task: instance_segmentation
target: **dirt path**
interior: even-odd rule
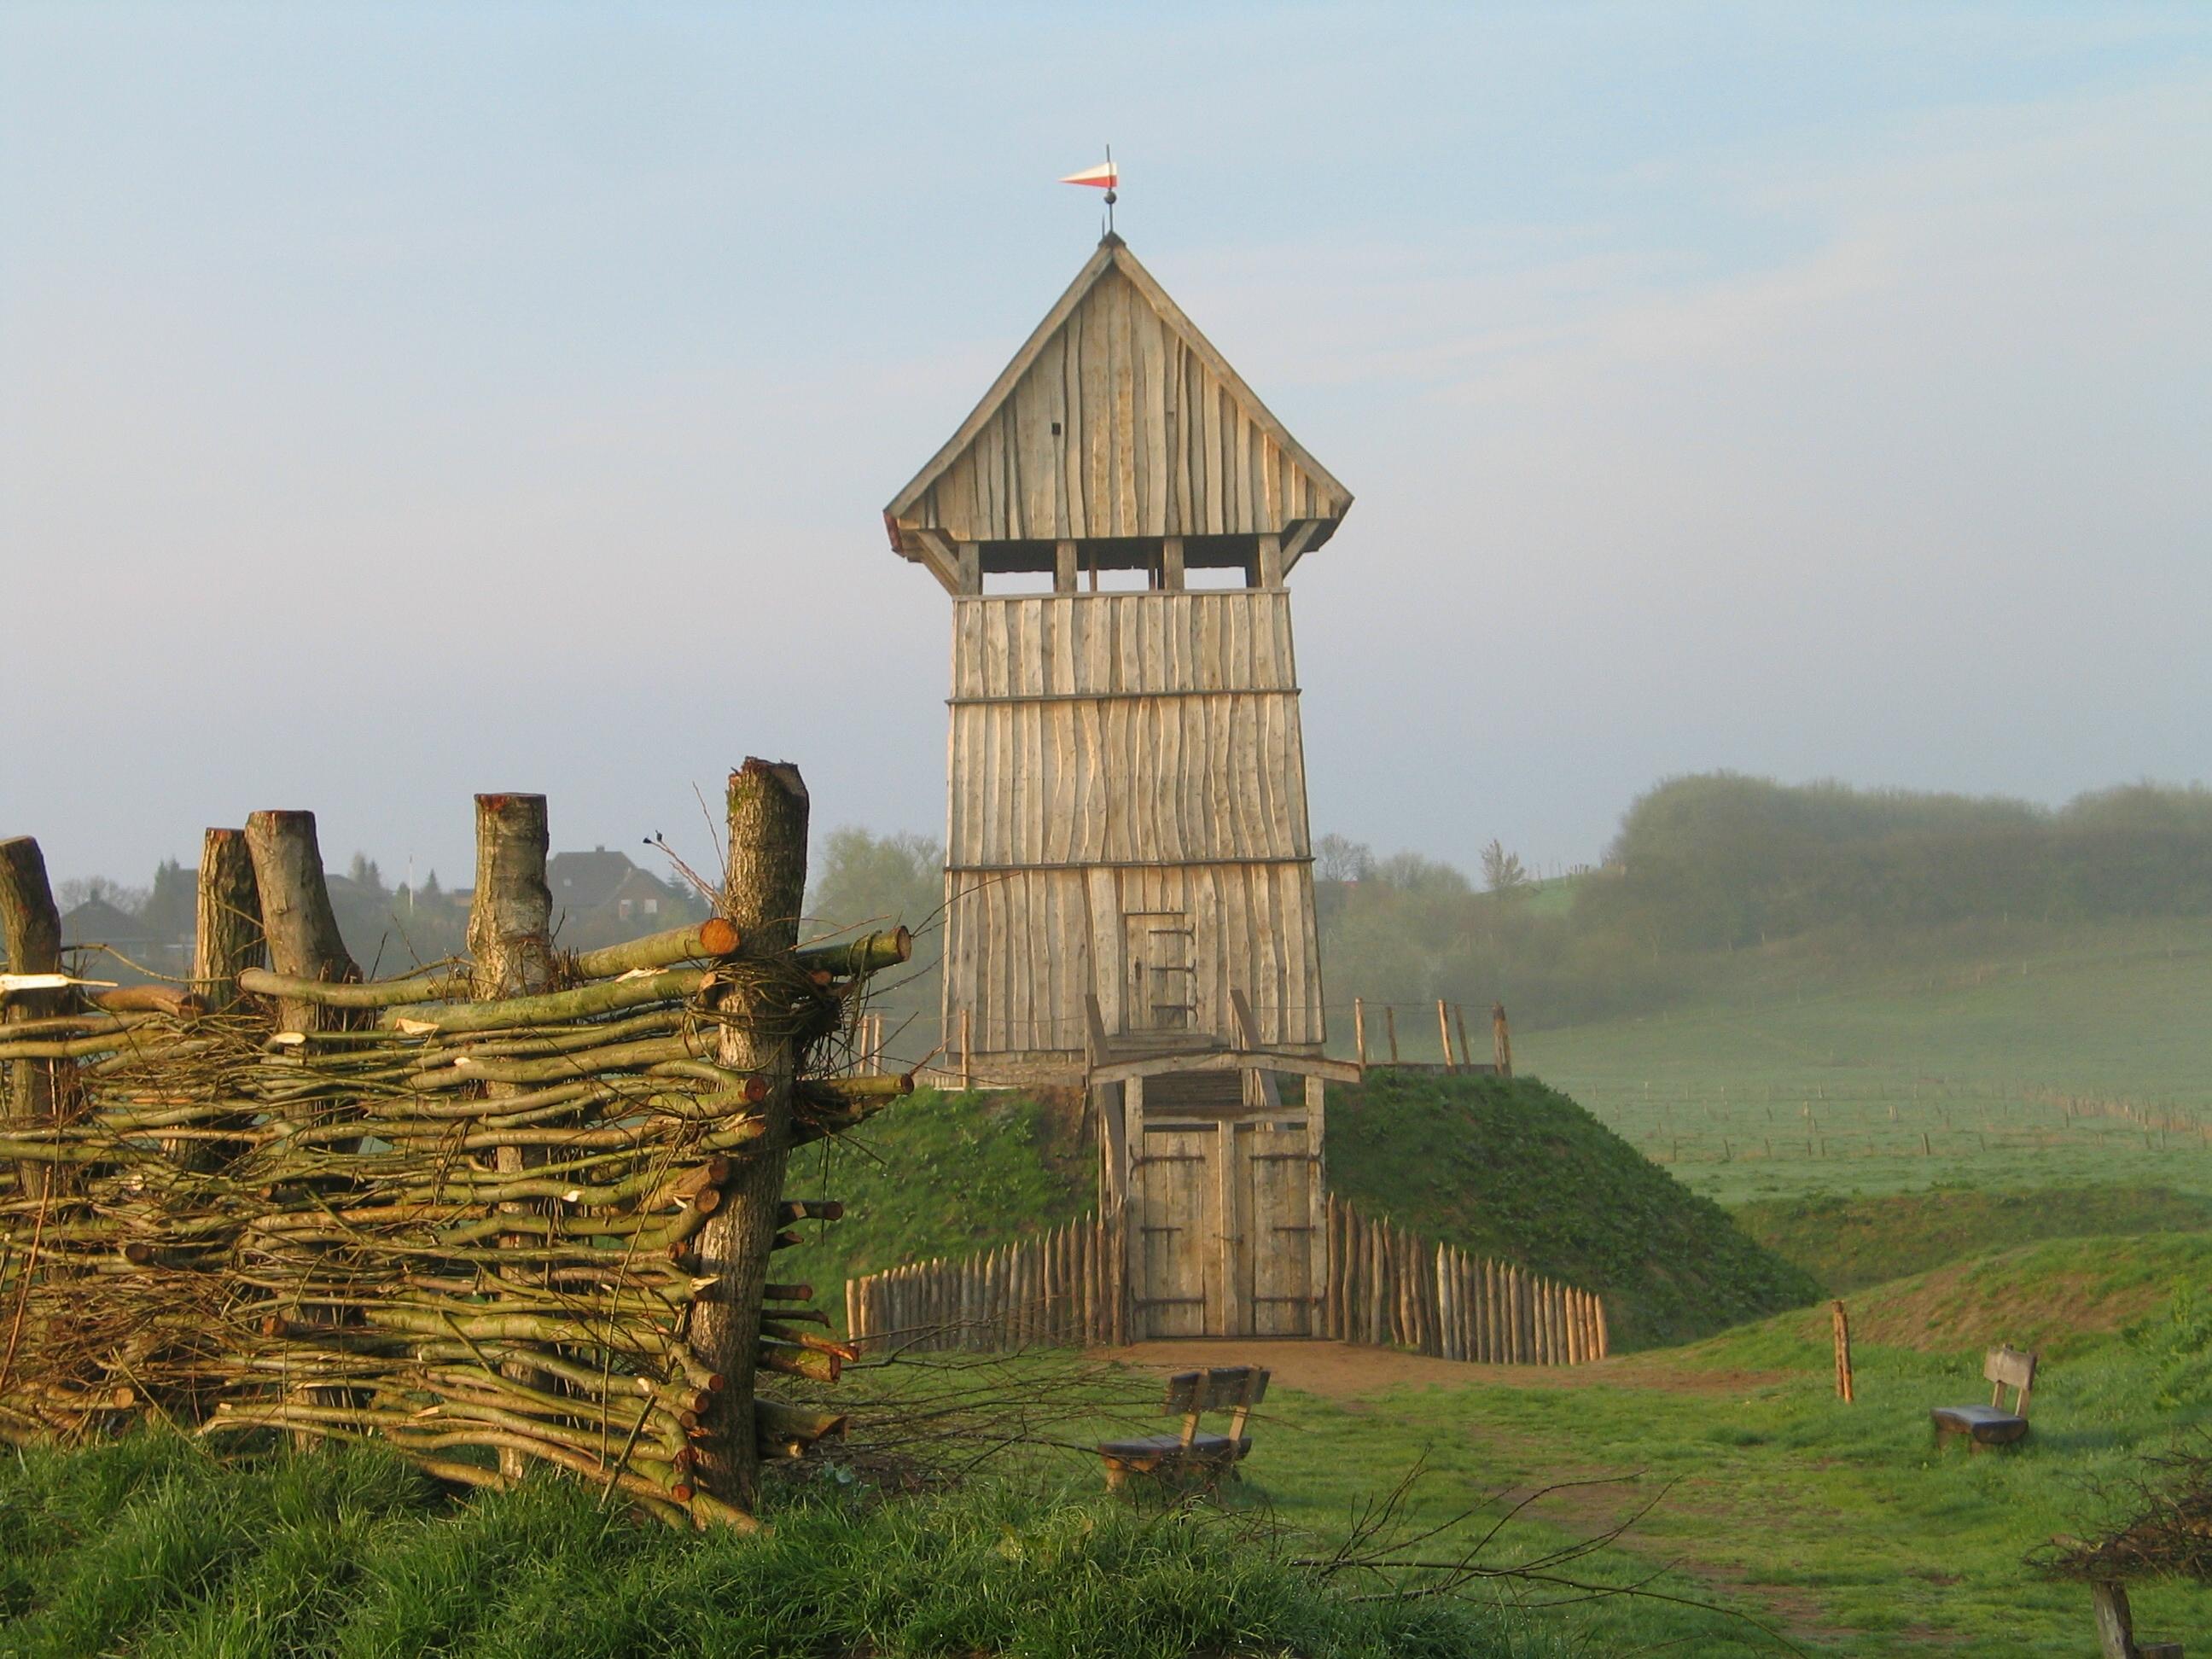
[[[1600,1384],[1692,1394],[1740,1394],[1751,1388],[1790,1379],[1790,1373],[1683,1370],[1671,1367],[1657,1356],[1632,1355],[1575,1367],[1505,1366],[1468,1364],[1391,1350],[1310,1339],[1276,1338],[1158,1341],[1092,1351],[1094,1357],[1166,1372],[1246,1363],[1264,1364],[1273,1372],[1273,1385],[1337,1401],[1365,1399],[1395,1388],[1408,1386],[1463,1388],[1474,1385],[1570,1389]]]

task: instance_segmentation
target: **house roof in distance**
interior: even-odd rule
[[[626,854],[599,846],[589,852],[562,852],[549,859],[545,878],[556,911],[576,912],[595,908],[610,899],[637,866]]]
[[[1116,235],[1109,233],[958,430],[884,511],[894,548],[910,561],[927,559],[927,532],[956,543],[1286,535],[1302,527],[1301,551],[1324,542],[1351,506],[1351,493],[1299,444]]]
[[[75,906],[60,918],[62,942],[64,947],[103,944],[122,945],[153,942],[154,933],[141,918],[94,895]]]

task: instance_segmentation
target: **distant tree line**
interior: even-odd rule
[[[1664,951],[1742,947],[1840,925],[1881,930],[1992,920],[2057,921],[2212,915],[2212,791],[2136,784],[2082,795],[2055,811],[2008,799],[1853,788],[1836,782],[1791,787],[1729,772],[1672,779],[1636,799],[1609,852],[1607,873],[1577,895],[1576,910],[1593,924],[1629,927]]]
[[[1508,1003],[1518,1020],[1540,1026],[1660,1007],[1727,953],[1764,946],[1843,952],[1892,946],[1903,937],[1972,924],[2067,924],[2122,918],[2212,916],[2212,790],[2137,784],[2085,794],[2056,810],[2001,798],[1802,785],[1722,772],[1665,780],[1631,804],[1600,869],[1540,883],[1496,839],[1480,852],[1480,884],[1449,863],[1325,835],[1316,845],[1315,891],[1330,1001]],[[906,923],[917,935],[908,971],[878,981],[875,1006],[908,1030],[895,1051],[915,1058],[937,1043],[944,851],[933,836],[833,830],[814,848],[809,931]],[[429,877],[389,888],[376,861],[357,853],[330,889],[349,951],[388,970],[462,951],[468,903]],[[600,849],[573,858],[617,887],[555,895],[565,944],[598,944],[704,914],[698,896]],[[137,890],[97,877],[62,884],[64,908],[96,899],[143,922],[147,936],[188,948],[193,914],[194,872],[169,860]]]
[[[1522,1020],[1542,1025],[1655,1008],[1681,993],[1721,954],[1767,945],[1844,955],[1966,924],[2069,924],[2112,919],[2212,916],[2212,790],[2137,784],[2085,794],[2056,810],[2007,799],[1855,788],[1831,781],[1797,786],[1724,772],[1668,779],[1632,802],[1601,868],[1557,883],[1533,883],[1495,841],[1482,853],[1487,891],[1450,866],[1407,854],[1379,859],[1366,846],[1325,836],[1316,847],[1316,875],[1325,966],[1331,1000],[1507,1001]]]

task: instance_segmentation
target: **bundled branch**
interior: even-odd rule
[[[2111,1526],[2094,1539],[2061,1538],[2030,1554],[2030,1564],[2049,1577],[2093,1583],[2178,1579],[2201,1583],[2212,1583],[2212,1437],[2200,1432],[2193,1440],[2144,1458],[2140,1474],[2123,1481],[2106,1484],[2100,1493],[2107,1506],[2118,1513]]]
[[[378,1438],[437,1476],[477,1486],[507,1485],[532,1460],[568,1470],[672,1522],[744,1522],[716,1467],[797,1454],[842,1426],[839,1413],[752,1398],[754,1371],[830,1383],[854,1350],[828,1336],[808,1285],[761,1281],[766,1252],[799,1240],[787,1224],[839,1212],[823,1200],[772,1201],[756,1261],[716,1227],[763,1171],[779,1184],[788,1146],[850,1128],[911,1087],[908,1079],[823,1076],[875,956],[820,965],[774,939],[763,948],[725,918],[580,957],[545,951],[541,990],[471,999],[489,961],[517,942],[471,927],[478,962],[380,982],[285,962],[240,968],[214,997],[125,1012],[53,996],[0,1024],[0,1439],[85,1437],[152,1413],[216,1437],[277,1431],[302,1440]]]

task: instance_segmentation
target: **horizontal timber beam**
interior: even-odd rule
[[[1190,869],[1252,866],[1310,866],[1315,860],[1310,855],[1247,856],[1198,858],[1175,860],[1101,860],[1006,863],[949,863],[944,867],[947,875],[968,873],[994,874],[1062,871],[1140,869]]]
[[[1253,696],[1277,696],[1296,697],[1301,694],[1297,685],[1199,688],[1176,688],[1146,690],[1125,690],[1088,692],[1012,693],[998,695],[950,696],[945,700],[948,706],[1006,706],[1014,704],[1060,702],[1095,702],[1179,698]]]
[[[1246,1049],[1166,1054],[1112,1062],[1093,1067],[1087,1075],[1091,1084],[1098,1085],[1166,1075],[1230,1073],[1259,1070],[1320,1078],[1341,1083],[1358,1083],[1362,1068],[1355,1062],[1265,1049]],[[1285,1108],[1270,1109],[1278,1115]]]

